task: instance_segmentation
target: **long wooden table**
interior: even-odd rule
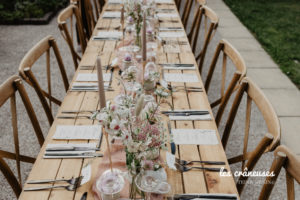
[[[82,167],[88,164],[92,165],[92,179],[87,183],[80,187],[75,191],[68,191],[63,189],[29,192],[22,192],[19,199],[33,200],[60,199],[79,199],[84,192],[88,192],[88,199],[93,199],[91,187],[95,180],[101,158],[69,159],[43,159],[46,145],[50,143],[67,143],[98,142],[96,141],[60,141],[51,139],[54,133],[57,125],[86,125],[97,124],[98,122],[87,119],[60,119],[56,118],[50,129],[44,144],[40,152],[29,176],[27,180],[70,178],[80,176]],[[196,170],[182,173],[166,168],[168,177],[168,181],[171,185],[173,193],[238,193],[232,176],[224,177],[215,172]],[[171,122],[173,128],[192,129],[196,128],[216,130],[219,141],[219,145],[185,145],[177,146],[176,156],[185,160],[226,161],[225,169],[230,170],[214,119],[210,121],[181,121]],[[115,49],[119,42],[115,41],[95,41],[91,39],[79,65],[95,65],[96,57],[100,55],[103,65],[109,64],[115,56]],[[72,92],[68,91],[58,112],[59,116],[63,110],[96,110],[99,106],[97,92]],[[174,92],[168,100],[173,104],[175,109],[206,109],[210,111],[212,115],[206,92]],[[159,48],[157,53],[158,59],[158,63],[192,63],[196,64],[190,45],[177,45],[167,47]],[[101,16],[97,23],[96,27],[101,27],[107,30],[112,30],[120,23],[120,19],[102,19]],[[201,81],[197,83],[170,83],[174,86],[184,85],[189,86],[195,86],[204,88],[199,74],[197,70],[168,70],[173,73],[196,73]],[[119,87],[115,78],[113,78],[112,86],[115,90],[106,92],[106,96],[107,100],[112,99],[119,93]],[[160,23],[160,27],[183,26],[178,17],[179,23]],[[120,10],[122,6],[113,4],[106,4],[104,10],[108,9],[113,10]],[[157,8],[171,8],[176,10],[176,6],[168,4],[160,4]],[[82,70],[78,69],[74,77],[79,73],[95,73],[95,70]],[[186,36],[182,38],[172,38],[173,40],[188,41]],[[24,187],[46,186],[42,184],[31,185],[25,184]],[[107,149],[102,140],[101,154]],[[114,77],[118,76],[118,70],[114,70]],[[99,31],[95,27],[94,36]],[[167,122],[168,118],[164,116],[164,121]],[[160,154],[165,157],[165,151]],[[209,165],[209,167],[221,167],[217,166]],[[165,105],[162,109],[168,109]],[[58,182],[56,185],[62,184]]]

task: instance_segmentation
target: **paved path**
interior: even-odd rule
[[[282,133],[281,143],[291,148],[300,155],[300,92],[296,86],[290,81],[286,75],[282,73],[278,66],[264,50],[251,33],[243,25],[239,20],[230,10],[226,4],[221,0],[207,0],[207,5],[217,13],[220,19],[220,23],[218,29],[220,35],[230,41],[241,54],[245,60],[247,68],[247,75],[255,81],[262,89],[273,105],[279,117],[281,125]]]

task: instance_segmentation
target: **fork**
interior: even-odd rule
[[[74,177],[70,179],[60,179],[52,180],[48,179],[42,180],[30,180],[26,183],[30,184],[34,184],[47,183],[62,182],[66,182],[70,184],[74,185],[78,184],[78,182],[80,183],[83,177],[84,176],[80,176],[78,177],[74,178],[76,177]]]
[[[191,170],[193,169],[208,170],[206,171],[220,172],[222,170],[225,172],[227,172],[227,169],[223,168],[215,168],[199,167],[188,167],[181,165],[177,163],[175,163],[175,165],[176,169],[182,172],[186,172]]]
[[[178,164],[183,165],[187,165],[191,164],[195,162],[197,163],[201,163],[209,165],[225,165],[225,162],[219,161],[190,161],[182,160],[178,158],[175,158],[175,160]]]
[[[65,185],[54,186],[40,187],[24,188],[24,191],[34,191],[45,190],[57,188],[64,188],[69,191],[73,191],[79,186],[77,185],[69,184],[71,185],[63,186]]]

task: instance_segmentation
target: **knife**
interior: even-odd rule
[[[45,156],[52,157],[60,156],[67,157],[82,156],[97,157],[103,157],[103,154],[97,153],[86,152],[80,153],[51,153],[47,152],[43,155]]]
[[[169,110],[167,111],[161,111],[161,113],[190,113],[199,112],[203,112],[204,114],[204,112],[208,113],[210,111],[206,110]]]
[[[224,199],[233,200],[237,200],[237,195],[235,194],[175,194],[173,198],[175,200],[182,200],[197,199],[195,198],[202,199]]]
[[[196,113],[169,113],[164,115],[173,116],[185,116],[200,115],[206,115],[210,113],[206,113],[200,112],[198,113],[194,112]]]
[[[70,146],[66,147],[60,146],[62,147],[48,147],[47,146],[46,151],[52,152],[57,151],[90,151],[97,150],[96,148],[92,147],[78,147]]]
[[[172,142],[170,143],[171,147],[171,152],[174,156],[176,152],[176,146],[174,142]],[[172,134],[171,129],[171,125],[169,121],[168,123],[168,129],[170,137]]]
[[[87,198],[87,192],[86,192],[81,196],[80,200],[86,200]]]
[[[170,66],[175,67],[194,67],[194,64],[179,64],[171,63],[173,64],[167,63],[161,63],[163,64],[158,64],[160,65],[170,67]]]
[[[159,29],[160,31],[169,30],[183,30],[183,28],[181,27],[160,27]]]

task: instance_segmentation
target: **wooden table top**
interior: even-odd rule
[[[84,192],[88,192],[88,199],[93,199],[91,187],[96,179],[97,169],[103,158],[67,159],[43,159],[46,145],[50,143],[67,143],[98,142],[89,140],[72,141],[62,140],[53,140],[52,137],[55,131],[57,125],[88,125],[97,124],[98,122],[87,119],[60,119],[56,118],[50,129],[44,144],[29,175],[28,180],[47,179],[55,179],[76,177],[80,176],[82,167],[91,163],[92,173],[92,177],[90,181],[77,189],[76,191],[69,191],[62,189],[28,192],[22,192],[19,199],[33,200],[60,199],[79,199]],[[173,193],[232,193],[237,194],[237,190],[232,176],[225,177],[221,177],[218,172],[212,172],[197,170],[182,173],[172,170],[166,168],[168,181],[171,185]],[[171,121],[172,128],[191,129],[197,128],[206,129],[215,129],[219,141],[219,145],[185,145],[177,146],[176,156],[182,159],[188,160],[222,161],[226,162],[225,168],[230,171],[226,156],[220,140],[216,124],[214,120],[208,121]],[[95,65],[96,57],[100,55],[103,66],[109,64],[115,56],[115,49],[119,42],[115,41],[95,41],[91,39],[79,65]],[[68,91],[58,112],[59,116],[63,110],[95,110],[99,107],[98,100],[98,92],[72,92]],[[174,92],[168,100],[172,103],[175,109],[205,109],[210,111],[212,116],[211,109],[206,92],[182,92]],[[164,46],[164,48],[159,48],[157,53],[158,63],[196,63],[189,44],[183,45]],[[96,27],[102,27],[108,30],[114,30],[109,27],[116,27],[120,23],[120,19],[102,19],[100,16],[93,34],[96,35],[98,31]],[[168,70],[173,73],[192,73],[197,74],[200,81],[196,83],[171,83],[172,86],[195,86],[204,88],[201,78],[197,70]],[[112,99],[119,93],[119,87],[115,78],[112,83],[113,91],[107,91],[106,96],[107,100]],[[160,27],[183,26],[179,17],[179,23],[160,23]],[[107,4],[104,9],[113,9],[120,10],[122,6],[114,4]],[[160,4],[157,8],[171,8],[177,11],[175,4],[173,5]],[[95,73],[97,70],[80,70],[79,67],[74,77],[79,73]],[[107,149],[103,139],[100,152],[102,153]],[[25,184],[24,188],[31,187],[46,186],[39,184],[31,185]],[[186,36],[182,38],[169,38],[173,40],[188,41]],[[118,76],[118,70],[114,70],[114,77]],[[160,156],[165,157],[165,152],[162,152]],[[164,116],[163,119],[167,122],[168,118]],[[162,110],[169,108],[163,106]],[[221,167],[209,165],[208,167]]]

